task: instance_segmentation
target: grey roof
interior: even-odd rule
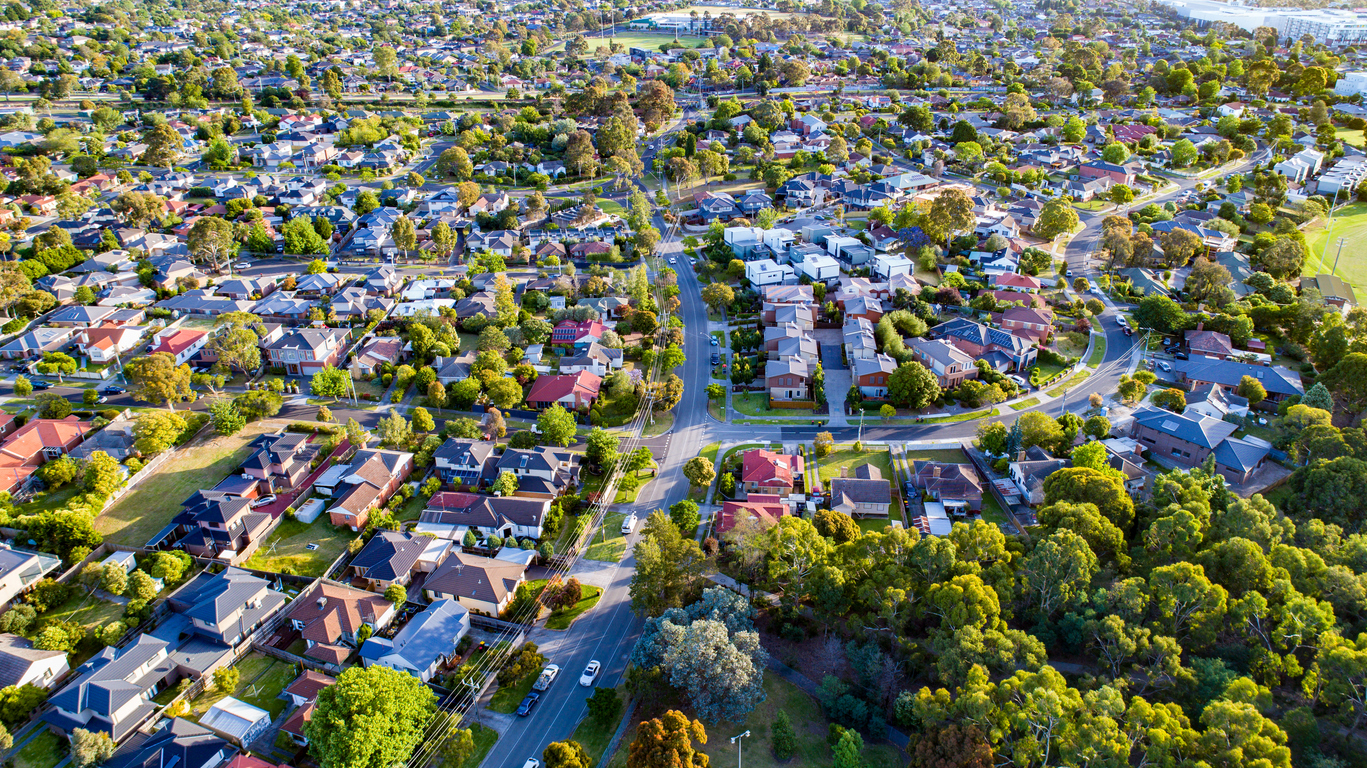
[[[417,615],[395,635],[392,641],[375,638],[368,639],[361,649],[361,656],[365,659],[380,659],[396,656],[404,662],[404,666],[416,671],[427,671],[436,661],[453,655],[457,644],[469,629],[469,611],[457,602],[449,599],[441,599],[433,602],[422,612]]]
[[[166,676],[175,665],[168,660],[156,665],[149,671],[140,671],[145,666],[167,652],[169,643],[146,634],[139,636],[132,644],[120,649],[109,647],[97,654],[79,668],[80,676],[48,700],[53,706],[71,713],[79,713],[90,709],[95,716],[104,720],[109,730],[110,716],[132,700],[138,697]]]
[[[386,581],[394,581],[408,575],[434,537],[381,529],[357,555],[351,564],[353,568],[364,571],[364,578]]]
[[[1213,449],[1238,429],[1236,425],[1220,420],[1198,415],[1189,416],[1151,407],[1144,407],[1135,411],[1134,418],[1136,424],[1166,434],[1207,449]]]
[[[1018,352],[1030,346],[1029,342],[1006,331],[988,326],[963,318],[955,318],[932,328],[932,336],[941,338],[950,336],[964,339],[980,346],[996,345]]]
[[[1195,358],[1185,361],[1179,360],[1172,362],[1174,372],[1181,373],[1189,380],[1215,383],[1230,387],[1237,387],[1245,374],[1258,380],[1269,394],[1284,395],[1304,395],[1304,387],[1298,374],[1282,366],[1265,366],[1228,360],[1219,360],[1204,358]]]
[[[175,594],[175,602],[185,606],[181,612],[192,618],[216,624],[241,609],[243,605],[268,587],[268,582],[243,570],[229,568],[218,574],[203,572]]]
[[[1223,441],[1214,451],[1214,457],[1217,464],[1244,472],[1251,470],[1264,460],[1271,450],[1268,446],[1257,444],[1240,438],[1230,437]]]
[[[131,741],[105,764],[105,768],[172,768],[179,766],[186,768],[215,768],[228,762],[239,752],[235,747],[203,726],[181,718],[174,718],[161,730],[147,739]]]
[[[34,648],[31,642],[25,638],[11,634],[0,634],[0,686],[16,686],[34,663],[52,658],[65,657],[65,653],[61,651],[47,651]]]

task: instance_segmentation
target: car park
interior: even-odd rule
[[[580,685],[585,687],[592,686],[601,668],[601,663],[597,660],[591,660],[585,670],[580,679]]]
[[[540,695],[534,692],[527,694],[518,707],[516,711],[517,716],[522,717],[528,716],[539,700]]]

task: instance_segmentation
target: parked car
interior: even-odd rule
[[[1171,372],[1172,369],[1170,364],[1166,361],[1161,361],[1157,361],[1157,368],[1165,372]]]
[[[601,668],[601,663],[597,660],[591,660],[582,675],[580,681],[580,685],[586,687],[592,686]]]
[[[1129,327],[1127,318],[1123,315],[1117,315],[1116,320],[1117,324],[1122,328],[1127,328]]]
[[[713,352],[711,356],[711,364],[714,366],[720,364],[720,357],[717,352]]]
[[[539,768],[540,764],[539,760],[535,758],[529,758],[524,764],[523,768]]]
[[[258,498],[249,505],[254,509],[270,505],[277,500],[277,495],[272,494]]]
[[[522,701],[516,711],[517,716],[522,717],[528,716],[540,698],[539,694],[534,692],[528,694]]]
[[[1029,382],[1021,376],[1014,374],[1008,374],[1007,378],[1011,381],[1017,384],[1020,388],[1028,389],[1030,386]]]
[[[634,513],[627,516],[622,523],[621,530],[622,535],[629,535],[633,532],[638,520],[637,516]]]
[[[1189,354],[1186,352],[1178,350],[1173,353],[1176,360],[1189,360]]]
[[[108,397],[103,395],[97,396],[96,403],[101,404],[108,402]]]
[[[252,265],[248,262],[244,261],[243,262],[239,262],[233,265],[235,269],[247,269]]]
[[[711,346],[719,346],[719,339],[714,336],[710,336],[710,342]]]

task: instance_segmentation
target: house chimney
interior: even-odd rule
[[[1024,462],[1026,459],[1026,453],[1024,449],[1017,451],[1016,462]]]
[[[324,596],[318,598],[317,605],[319,609],[323,609],[326,606],[327,598]]]
[[[941,473],[942,469],[940,465],[937,464],[932,467],[932,477],[937,479],[941,477]]]
[[[840,474],[841,478],[848,478],[848,467],[840,467]]]
[[[1203,330],[1204,322],[1202,321],[1198,321],[1198,323],[1195,330],[1199,331]]]

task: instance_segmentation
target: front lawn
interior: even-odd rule
[[[606,750],[621,720],[621,716],[614,718],[609,723],[600,723],[591,716],[587,716],[575,729],[572,739],[582,745],[589,757],[588,766],[597,766],[601,762],[603,754]],[[619,686],[617,690],[619,699],[625,702],[630,700],[630,696],[625,690],[624,686]],[[623,749],[630,745],[622,745]]]
[[[472,732],[474,744],[474,752],[462,763],[461,768],[479,768],[488,754],[499,739],[499,734],[495,731],[478,723],[472,723],[467,726]]]
[[[601,597],[602,591],[599,587],[583,584],[581,599],[567,611],[553,612],[547,620],[545,627],[552,630],[566,630],[577,618],[593,608]]]
[[[176,454],[135,488],[98,516],[94,525],[107,542],[131,546],[141,546],[165,527],[180,510],[182,501],[198,490],[212,488],[237,469],[250,453],[248,445],[256,436],[276,430],[280,423],[271,421],[259,421],[249,424],[235,435],[223,436],[211,431],[203,437],[178,449]]]
[[[778,416],[803,417],[810,418],[815,415],[812,408],[770,408],[768,392],[748,392],[743,395],[732,395],[732,407],[738,412],[747,416],[757,417]]]
[[[491,697],[488,708],[493,711],[508,714],[514,713],[518,706],[529,692],[541,673],[542,667],[537,667],[530,670],[520,679],[507,686],[500,686]]]
[[[1100,365],[1104,360],[1107,347],[1105,335],[1096,338],[1093,347],[1093,351],[1087,362],[1088,366],[1094,368]]]
[[[327,512],[323,510],[312,524],[306,524],[294,519],[284,519],[267,541],[258,549],[246,563],[246,567],[257,570],[306,576],[320,576],[326,568],[344,552],[349,544],[358,534],[345,527],[334,526],[330,523]]]
[[[834,451],[823,459],[818,459],[819,476],[824,486],[829,486],[829,481],[840,477],[840,470],[844,468],[848,469],[848,476],[853,478],[855,467],[864,464],[871,464],[879,469],[883,478],[891,481],[895,480],[889,452],[885,449],[857,452],[850,445]]]
[[[1039,405],[1040,401],[1038,397],[1031,397],[1027,399],[1017,402],[1008,403],[1008,406],[1013,410],[1019,411]]]
[[[626,539],[620,532],[622,523],[627,515],[619,513],[610,513],[605,516],[601,528],[594,536],[589,546],[583,555],[585,559],[603,562],[620,562],[626,551]]]

